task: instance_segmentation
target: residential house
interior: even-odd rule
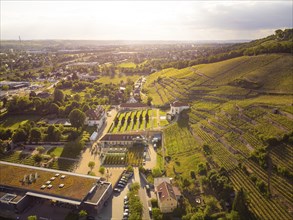
[[[137,103],[138,102],[135,98],[131,96],[127,102],[128,103]]]
[[[177,101],[174,102],[170,104],[171,109],[170,112],[172,115],[179,114],[181,114],[179,113],[186,109],[188,109],[191,107],[188,104],[188,103],[181,102]]]
[[[97,130],[99,130],[105,122],[106,120],[106,116],[104,108],[102,106],[98,106],[94,111],[94,109],[90,109],[85,112],[86,116],[85,124],[89,126],[93,126],[95,125],[97,126]]]
[[[175,187],[168,181],[164,181],[155,187],[155,191],[157,196],[158,201],[158,205],[162,213],[169,213],[174,211],[174,210],[178,205],[178,199],[180,198],[181,194],[179,190]]]

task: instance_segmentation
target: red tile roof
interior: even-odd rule
[[[176,107],[189,106],[189,104],[187,103],[176,101],[172,103],[171,106]]]
[[[92,109],[90,109],[85,112],[86,116],[90,119],[88,120],[100,120],[102,116],[104,113],[104,109],[100,106],[98,106],[96,110]]]
[[[164,181],[165,182],[163,182],[157,186],[157,189],[159,197],[160,200],[163,201],[166,199],[171,197],[172,198],[176,200],[176,196],[174,192],[173,188],[171,184]]]

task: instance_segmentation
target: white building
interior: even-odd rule
[[[190,107],[187,103],[179,102],[180,101],[176,101],[172,103],[171,102],[170,107],[171,108],[170,113],[173,115],[178,114],[182,111],[186,109],[189,109]]]
[[[106,116],[104,108],[102,106],[98,106],[94,111],[94,109],[90,109],[85,112],[86,116],[85,124],[89,126],[93,126],[95,125],[97,126],[97,130],[99,130],[105,122],[106,120]]]

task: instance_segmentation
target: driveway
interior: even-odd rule
[[[139,196],[141,201],[143,205],[143,212],[142,219],[145,220],[149,220],[151,219],[149,215],[148,204],[148,197],[146,193],[146,187],[145,189],[146,184],[144,180],[140,177],[138,168],[134,168],[134,182],[138,182],[140,185],[141,186],[139,190]]]
[[[150,160],[146,160],[146,162],[144,166],[145,169],[152,169],[156,166],[157,158],[157,154],[152,144],[149,144],[148,147],[148,151],[150,158]]]

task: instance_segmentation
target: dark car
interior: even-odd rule
[[[129,209],[129,205],[124,205],[124,209]]]
[[[127,184],[125,183],[126,182],[120,181],[117,183],[125,186]]]
[[[87,216],[87,218],[85,219],[90,220],[95,220],[95,217],[91,216]]]
[[[117,187],[122,188],[124,188],[125,185],[119,184],[118,183]]]

